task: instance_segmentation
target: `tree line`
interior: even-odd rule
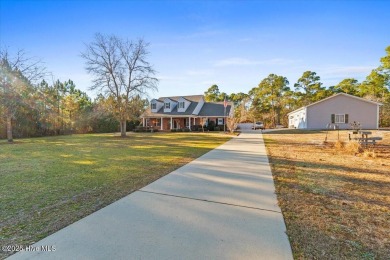
[[[96,34],[93,42],[86,44],[86,49],[81,55],[85,60],[87,72],[93,76],[93,85],[90,89],[98,90],[99,94],[93,100],[84,92],[78,89],[72,80],[62,81],[52,79],[50,85],[46,79],[48,74],[41,61],[26,57],[24,51],[19,51],[12,58],[6,50],[0,50],[0,138],[7,138],[10,143],[14,138],[55,135],[75,133],[110,132],[120,131],[122,137],[126,137],[126,131],[139,123],[139,117],[148,105],[148,101],[144,97],[147,91],[156,90],[158,81],[154,76],[155,71],[147,60],[149,44],[140,39],[134,42],[111,35]],[[383,103],[380,112],[380,126],[390,126],[390,45],[386,49],[386,55],[380,59],[380,65],[369,74],[362,83],[352,78],[343,79],[338,85],[324,87],[319,75],[312,71],[305,71],[291,89],[287,77],[274,74],[269,75],[247,93],[242,92],[227,94],[220,91],[217,85],[212,86],[204,93],[207,101],[222,101],[226,99],[233,102],[236,108],[235,115],[241,121],[263,121],[269,128],[280,124],[287,126],[287,113],[301,107],[338,93],[342,92]]]
[[[75,133],[108,132],[120,131],[122,137],[126,136],[126,129],[130,129],[139,123],[139,118],[141,114],[148,105],[148,101],[144,98],[144,94],[149,90],[157,89],[157,79],[152,76],[156,73],[147,60],[148,51],[147,50],[148,44],[141,39],[135,42],[112,35],[96,34],[93,42],[85,45],[86,49],[81,55],[86,64],[86,71],[93,76],[93,85],[90,89],[96,89],[99,93],[93,101],[86,93],[78,89],[72,80],[62,82],[53,80],[51,85],[45,80],[48,74],[41,61],[26,57],[24,51],[18,51],[15,56],[11,57],[7,50],[0,50],[0,138],[7,138],[10,143],[14,137],[32,137]]]
[[[380,109],[380,127],[386,127],[390,126],[390,45],[386,49],[386,55],[380,59],[380,65],[371,71],[364,81],[360,82],[353,78],[347,78],[340,81],[337,85],[328,87],[324,86],[316,72],[306,70],[293,86],[291,89],[290,84],[286,77],[274,74],[270,74],[259,83],[257,87],[252,88],[247,94],[242,92],[229,94],[220,91],[218,85],[213,85],[204,93],[206,101],[222,101],[226,99],[235,103],[235,115],[238,121],[262,121],[269,127],[274,127],[278,125],[288,126],[288,121],[287,114],[294,110],[338,93],[345,93],[356,96],[379,102],[383,104]]]
[[[58,80],[51,84],[43,80],[38,85],[22,84],[23,88],[19,87],[2,93],[1,97],[0,114],[0,138],[6,138],[10,139],[14,138],[48,136],[78,133],[96,133],[115,132],[120,130],[119,121],[114,113],[115,102],[113,97],[100,94],[92,100],[86,93],[76,88],[75,83],[71,80],[61,82]],[[148,100],[136,96],[129,100],[128,109],[131,115],[127,124],[128,129],[132,129],[134,126],[139,124],[138,118],[148,104]],[[7,132],[7,122],[12,125],[12,134]]]

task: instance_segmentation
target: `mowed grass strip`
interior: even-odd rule
[[[145,133],[135,134],[131,133],[127,138],[122,138],[108,134],[94,134],[39,138],[23,139],[16,140],[14,144],[7,144],[5,140],[0,140],[0,245],[27,245],[37,241],[60,229],[148,184],[200,156],[230,139],[230,135],[214,133]],[[0,258],[5,257],[5,252],[0,252]]]
[[[323,143],[327,134],[327,131],[310,131],[286,130],[264,134],[265,140],[275,182],[279,204],[284,216],[295,259],[389,259],[390,251],[390,132],[380,131],[373,131],[373,136],[380,136],[384,138],[375,147],[371,146],[360,152],[354,152],[335,146],[338,139],[348,144],[348,131],[328,131],[327,143]]]

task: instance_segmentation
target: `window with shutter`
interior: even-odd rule
[[[335,114],[331,114],[331,123],[335,123]]]
[[[345,123],[345,114],[336,114],[335,117],[335,123]]]

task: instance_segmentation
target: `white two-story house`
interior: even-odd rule
[[[150,106],[141,116],[143,126],[153,127],[160,130],[181,129],[187,128],[190,129],[194,125],[206,125],[213,120],[216,126],[223,126],[226,122],[227,118],[232,116],[233,111],[231,102],[206,102],[203,95],[193,95],[191,96],[163,97],[156,99],[152,99],[150,102]]]

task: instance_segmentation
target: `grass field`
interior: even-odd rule
[[[37,241],[87,215],[150,183],[177,168],[189,162],[230,139],[229,135],[222,134],[190,133],[142,133],[138,134],[129,134],[128,138],[122,138],[108,134],[96,134],[24,139],[16,140],[14,144],[7,144],[5,140],[0,140],[0,245],[27,245]],[[8,254],[0,251],[0,258],[4,258]]]
[[[349,149],[337,144],[338,132],[334,131],[328,133],[328,142],[324,143],[326,132],[314,131],[285,130],[283,131],[271,132],[264,135],[276,186],[278,198],[287,226],[287,232],[292,246],[295,259],[389,259],[390,251],[390,131],[373,131],[373,136],[380,136],[384,139],[374,147],[369,147],[359,152]],[[349,146],[348,135],[346,131],[340,131],[340,140],[345,141],[344,145]]]

